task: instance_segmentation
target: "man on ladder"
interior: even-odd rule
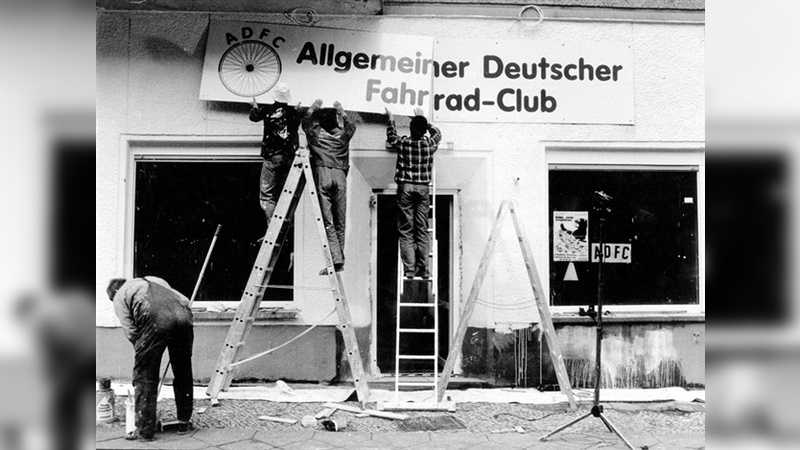
[[[436,299],[436,264],[435,257],[429,262],[429,257],[435,255],[435,237],[429,216],[433,211],[435,225],[435,202],[430,197],[436,193],[433,172],[433,158],[441,138],[441,132],[427,121],[421,108],[416,108],[410,124],[411,136],[398,136],[393,116],[387,108],[387,149],[397,152],[395,179],[398,187],[397,196],[397,219],[401,269],[398,263],[398,293],[396,309],[395,362],[395,400],[384,407],[391,409],[403,409],[411,405],[400,403],[398,395],[401,386],[410,387],[431,386],[434,390],[434,401],[437,387],[438,357],[438,303]],[[400,380],[401,361],[431,361],[433,371],[433,382],[405,381]],[[422,325],[416,319],[421,317],[411,311],[426,311],[422,317]],[[427,354],[426,348],[431,348],[432,354]],[[425,324],[431,322],[427,319],[432,319],[432,327]]]
[[[356,130],[356,125],[348,117],[339,101],[334,102],[333,109],[328,108],[320,109],[323,103],[321,99],[317,99],[308,110],[302,120],[302,126],[306,135],[308,148],[325,227],[336,272],[342,272],[345,266],[344,249],[345,239],[347,184],[346,178],[349,170],[349,144]],[[325,268],[318,272],[320,276],[329,275]]]
[[[274,103],[267,105],[259,106],[255,98],[252,99],[249,119],[253,122],[263,121],[263,136],[261,144],[261,155],[263,161],[260,179],[260,189],[259,194],[260,206],[264,210],[268,224],[273,215],[276,205],[286,179],[294,155],[299,146],[298,130],[300,123],[299,113],[297,109],[301,105],[293,106],[287,104],[291,101],[291,94],[287,84],[280,83],[275,87],[273,95]]]
[[[399,244],[401,257],[404,268],[404,277],[409,278],[417,277],[430,278],[428,255],[430,251],[430,241],[429,226],[430,194],[429,185],[432,180],[433,157],[441,140],[441,131],[427,121],[421,108],[417,108],[410,124],[411,136],[398,136],[393,115],[387,108],[386,113],[388,118],[387,137],[388,150],[397,152],[395,179],[398,187],[397,196]]]

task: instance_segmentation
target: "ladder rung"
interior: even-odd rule
[[[426,360],[432,360],[436,359],[436,356],[432,355],[398,355],[398,359],[413,360],[413,359]]]
[[[436,306],[435,303],[405,303],[401,302],[400,304],[399,302],[399,306],[406,307],[431,307]]]
[[[406,333],[434,333],[436,329],[429,329],[403,328],[398,329],[401,333],[405,332]]]
[[[396,383],[399,386],[435,386],[438,384],[435,382],[400,382]]]

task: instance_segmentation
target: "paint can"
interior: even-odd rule
[[[113,390],[111,387],[111,379],[107,378],[99,379],[99,388],[96,394],[96,424],[115,422],[115,395]]]
[[[125,426],[125,431],[126,435],[132,435],[136,430],[136,426],[135,421],[136,417],[134,396],[128,390],[128,395],[125,404],[126,413]]]

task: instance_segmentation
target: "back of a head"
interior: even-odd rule
[[[116,294],[119,289],[127,280],[123,278],[112,278],[109,282],[107,289],[107,293],[109,298],[112,302]]]
[[[428,123],[427,119],[423,116],[414,116],[411,120],[410,124],[410,128],[411,134],[412,139],[419,139],[424,136],[427,131]]]
[[[336,110],[332,108],[324,108],[320,110],[319,121],[321,127],[331,134],[334,129],[339,127],[337,115]]]

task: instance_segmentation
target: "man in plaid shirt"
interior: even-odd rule
[[[399,243],[402,263],[404,267],[404,277],[409,278],[418,277],[429,278],[428,257],[431,241],[428,230],[430,205],[429,184],[432,180],[431,174],[433,163],[433,157],[441,140],[441,131],[429,123],[424,116],[421,108],[417,108],[410,124],[411,136],[398,136],[393,115],[387,108],[386,113],[388,118],[387,137],[387,150],[397,152],[395,180],[398,186],[397,198]]]

